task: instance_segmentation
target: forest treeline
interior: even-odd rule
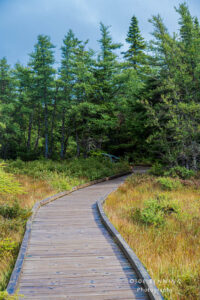
[[[197,170],[200,156],[200,27],[198,19],[192,16],[186,4],[182,2],[176,10],[179,16],[179,29],[177,33],[170,34],[164,24],[160,15],[154,16],[149,20],[153,26],[152,41],[145,41],[141,34],[136,16],[132,17],[126,40],[128,47],[126,51],[117,56],[122,45],[113,41],[109,27],[101,23],[100,28],[101,37],[99,41],[99,51],[96,52],[89,48],[88,41],[80,41],[70,29],[64,38],[61,50],[62,57],[59,67],[55,69],[54,46],[48,36],[39,35],[26,67],[18,63],[12,69],[5,58],[0,59],[0,157],[4,159],[14,159],[18,157],[28,161],[42,157],[56,159],[63,159],[75,156],[87,156],[94,152],[103,151],[120,156],[127,156],[133,161],[144,158],[158,159],[163,163],[173,166],[179,165]]]

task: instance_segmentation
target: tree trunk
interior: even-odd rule
[[[64,159],[64,152],[65,136],[65,107],[63,110],[62,116],[62,120],[61,135],[61,150],[60,155],[61,159]]]
[[[51,156],[53,151],[54,139],[54,126],[55,122],[56,110],[57,101],[57,97],[56,95],[55,97],[55,98],[53,106],[52,120],[51,124],[50,139],[50,143],[49,156]],[[57,91],[56,89],[56,94],[57,96]]]
[[[79,139],[77,131],[76,132],[76,139],[77,147],[76,156],[79,157],[80,155],[80,148]]]
[[[65,140],[64,145],[63,157],[65,158],[66,154],[67,145],[69,137],[69,135],[68,135]]]
[[[45,158],[48,159],[48,153],[49,155],[48,149],[48,145],[49,147],[48,142],[48,109],[46,101],[45,104]]]
[[[40,137],[41,122],[40,118],[38,124],[38,129],[37,136],[34,148],[34,151],[37,149]]]
[[[32,127],[33,119],[33,111],[32,111],[29,119],[29,123],[28,134],[27,149],[28,152],[30,150],[31,140]]]

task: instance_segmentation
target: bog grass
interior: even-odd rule
[[[165,299],[188,300],[193,300],[200,299],[200,182],[197,180],[181,180],[170,178],[165,179],[147,175],[134,174],[128,178],[124,184],[115,192],[110,195],[106,201],[104,208],[110,220],[132,248],[145,266],[158,287],[161,291]]]
[[[4,291],[6,287],[13,268],[15,263],[24,232],[27,220],[31,214],[31,209],[36,202],[56,193],[61,191],[68,190],[77,185],[96,179],[126,171],[130,168],[127,162],[123,162],[112,163],[106,159],[92,157],[87,159],[74,159],[70,161],[55,162],[50,160],[41,160],[29,162],[24,162],[20,160],[2,162],[0,165],[0,292],[0,299],[9,299]]]
[[[24,232],[26,222],[31,214],[31,209],[35,202],[55,193],[56,191],[48,183],[43,180],[35,179],[26,175],[13,175],[6,172],[1,164],[0,175],[3,180],[0,180],[0,291],[5,290],[10,276],[15,263]],[[16,299],[14,298],[9,298],[5,292],[0,292],[0,299]]]
[[[17,174],[21,174],[30,176],[35,179],[37,178],[45,180],[51,186],[59,191],[68,190],[77,185],[100,178],[129,170],[129,166],[127,162],[123,161],[112,163],[109,159],[98,157],[85,158],[73,159],[67,161],[57,162],[50,160],[40,160],[28,162],[24,162],[20,160],[12,161],[8,161],[7,164],[6,170],[12,173]]]

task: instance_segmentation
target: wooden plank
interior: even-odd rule
[[[137,279],[137,275],[133,270],[129,263],[102,224],[98,214],[94,205],[99,198],[110,192],[120,184],[122,180],[116,179],[116,181],[103,183],[77,191],[72,194],[63,197],[40,208],[33,223],[31,237],[25,259],[22,272],[19,283],[19,293],[25,296],[23,299],[67,299],[78,300],[91,299],[95,300],[118,299],[149,299],[138,283],[134,285],[130,283],[130,279]]]

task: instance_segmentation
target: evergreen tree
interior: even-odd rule
[[[26,148],[27,152],[30,152],[31,148],[32,136],[34,122],[34,118],[36,118],[35,111],[35,106],[36,106],[34,94],[33,83],[33,75],[31,69],[27,67],[23,67],[22,65],[18,64],[16,64],[15,69],[16,86],[17,92],[17,109],[16,114],[15,116],[20,119],[19,125],[20,125],[21,136],[23,139],[21,144],[22,148],[22,150],[26,150],[22,147]]]
[[[52,104],[52,90],[54,86],[54,75],[55,71],[53,67],[54,61],[53,49],[54,47],[50,41],[49,36],[39,35],[37,45],[36,43],[34,51],[31,55],[30,67],[32,66],[34,74],[34,86],[36,93],[37,100],[40,103],[41,107],[44,111],[44,125],[45,147],[45,158],[48,158],[49,154],[49,110]]]
[[[93,57],[94,53],[91,49],[87,50],[86,47],[88,41],[85,42],[81,42],[76,48],[74,53],[74,57],[72,71],[74,77],[73,92],[74,97],[73,98],[73,110],[75,107],[75,115],[79,117],[74,118],[74,127],[75,137],[77,145],[77,155],[79,156],[81,148],[80,149],[81,145],[85,156],[87,155],[88,149],[88,143],[90,138],[91,132],[87,127],[86,122],[87,117],[94,116],[94,113],[88,114],[89,110],[88,109],[89,103],[93,98],[94,93],[95,81],[93,70],[94,66],[94,61]],[[82,121],[77,121],[80,117],[82,115]],[[95,110],[92,108],[91,106],[91,110]]]
[[[75,36],[72,30],[69,30],[63,41],[63,45],[61,48],[62,52],[62,56],[60,72],[60,82],[59,105],[58,103],[60,113],[62,117],[61,128],[61,135],[60,140],[61,145],[60,156],[62,159],[65,157],[66,147],[70,132],[70,128],[65,125],[67,125],[66,114],[72,104],[74,79],[73,69],[75,50],[79,46],[80,42]]]
[[[199,101],[199,96],[200,96],[198,87],[200,83],[200,73],[199,73],[200,55],[199,51],[200,45],[200,29],[198,19],[191,16],[189,9],[185,3],[182,3],[176,11],[179,13],[180,19],[179,17],[180,33],[180,45],[182,49],[184,54],[182,58],[182,64],[186,65],[185,69],[185,73],[183,77],[184,81],[182,79],[182,85],[185,85],[184,93],[188,101],[194,100]]]
[[[123,53],[125,58],[130,64],[132,66],[136,69],[140,66],[143,61],[144,57],[144,51],[146,47],[144,40],[141,35],[140,30],[138,25],[138,21],[136,17],[134,15],[131,20],[131,22],[127,36],[126,41],[129,45],[129,49],[125,52]]]
[[[115,54],[115,50],[119,49],[122,45],[118,43],[113,43],[111,35],[109,30],[109,26],[105,26],[102,22],[100,24],[101,39],[99,40],[100,48],[100,52],[98,56],[98,59],[95,73],[96,83],[96,94],[95,101],[98,103],[107,103],[111,102],[114,97],[119,90],[119,86],[115,81],[117,73],[119,74],[121,66],[117,60],[117,54]]]
[[[15,157],[15,153],[17,146],[17,139],[19,136],[19,125],[15,122],[14,118],[16,106],[15,95],[15,83],[14,78],[11,72],[10,66],[7,63],[6,57],[0,60],[0,113],[1,117],[0,126],[0,147],[1,155],[4,159],[10,157]]]
[[[152,151],[169,165],[182,165],[188,168],[196,168],[200,153],[200,146],[199,142],[200,138],[198,121],[199,117],[199,110],[198,105],[199,97],[199,93],[196,88],[199,81],[199,74],[198,70],[199,62],[199,55],[197,50],[199,43],[199,37],[197,33],[197,22],[192,18],[186,5],[182,3],[177,10],[180,15],[180,21],[179,19],[180,29],[179,36],[175,35],[171,38],[159,15],[154,17],[151,21],[155,29],[153,34],[155,39],[152,45],[151,50],[154,55],[152,60],[154,69],[157,70],[154,90],[152,93],[152,87],[148,86],[151,90],[148,104],[146,106],[149,116],[147,126],[152,132],[148,140],[152,147]]]

